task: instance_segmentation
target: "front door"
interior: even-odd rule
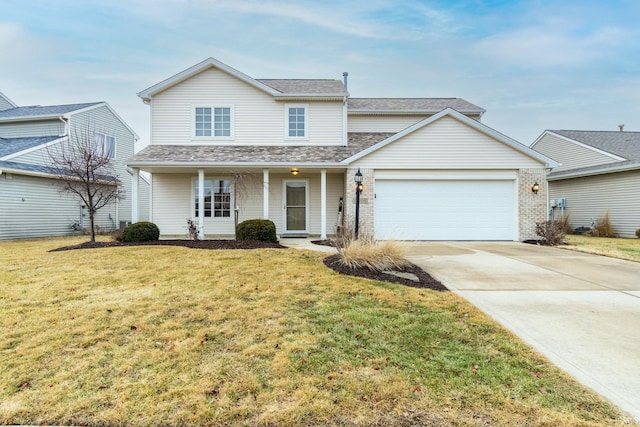
[[[307,192],[308,182],[305,180],[285,180],[283,192],[285,201],[284,208],[284,227],[285,233],[300,234],[308,234],[308,190]]]

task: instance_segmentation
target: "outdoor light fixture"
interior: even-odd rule
[[[363,176],[359,168],[354,177],[354,181],[356,184],[356,196],[355,219],[355,226],[354,235],[356,239],[358,238],[359,226],[359,214],[360,194],[363,190]]]
[[[532,187],[531,189],[533,193],[537,194],[539,190],[539,185],[536,181]]]
[[[297,176],[299,173],[299,169],[295,167],[291,168],[291,173],[293,176]]]

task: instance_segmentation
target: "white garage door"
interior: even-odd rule
[[[517,216],[515,198],[515,181],[511,180],[385,180],[379,179],[375,181],[374,222],[376,240],[515,240]]]

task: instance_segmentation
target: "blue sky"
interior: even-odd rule
[[[482,122],[528,146],[545,129],[617,130],[619,124],[625,124],[625,130],[640,130],[640,6],[636,0],[424,1],[386,0],[329,1],[177,0],[0,0],[0,90],[19,105],[44,105],[107,100],[141,137],[141,146],[149,141],[149,112],[136,93],[211,56],[254,78],[342,78],[342,71],[349,71],[349,91],[353,97],[461,97],[487,110]]]

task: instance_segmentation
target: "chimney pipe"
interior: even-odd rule
[[[348,77],[349,73],[347,72],[343,72],[343,83],[346,90],[348,87]]]
[[[623,132],[624,128],[624,124],[620,124],[621,125],[618,125],[620,133],[621,132]]]

